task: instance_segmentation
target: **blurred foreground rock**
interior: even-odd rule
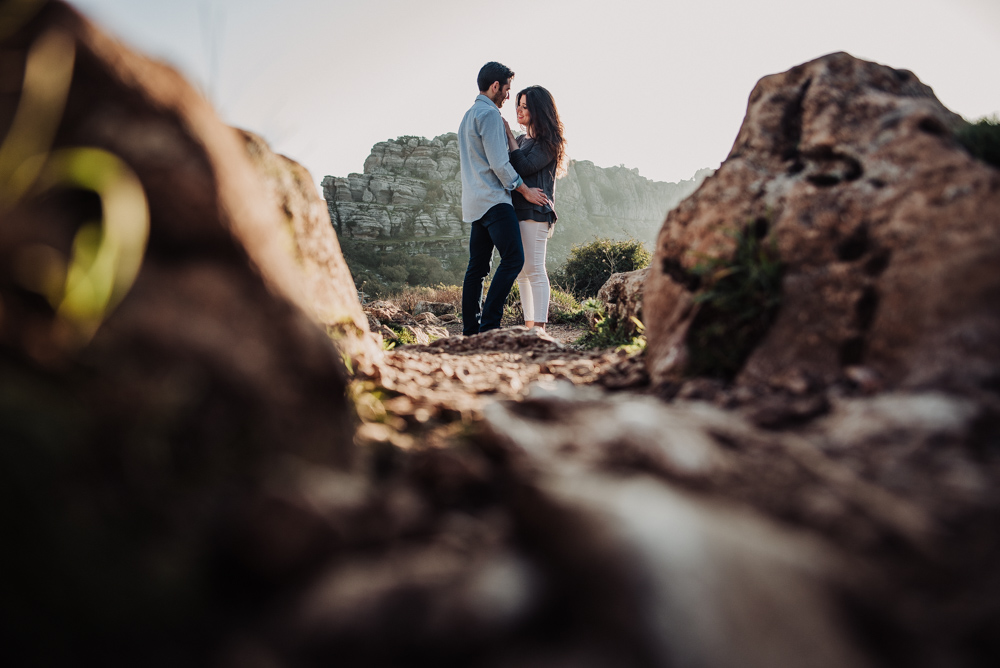
[[[129,51],[60,2],[11,3],[3,17],[4,84],[0,108],[0,323],[0,512],[4,528],[0,564],[10,576],[0,593],[5,654],[35,665],[190,665],[211,652],[220,622],[259,603],[267,588],[257,572],[293,574],[326,546],[297,540],[295,517],[270,520],[282,525],[268,548],[283,554],[264,570],[246,564],[260,555],[237,555],[230,540],[240,522],[268,521],[262,481],[277,461],[291,458],[333,471],[354,468],[353,426],[341,353],[312,317],[315,296],[294,260],[292,235],[247,156],[243,141],[174,70]],[[34,150],[49,162],[35,175]],[[114,285],[114,301],[101,302],[107,284]],[[143,195],[148,205],[148,241],[145,237]],[[141,187],[138,201],[132,194],[132,173]],[[86,227],[104,216],[104,229]],[[126,266],[139,266],[133,282]]]
[[[368,330],[368,323],[361,309],[350,271],[345,261],[336,235],[330,223],[325,201],[320,198],[308,170],[289,158],[273,153],[263,138],[247,131],[240,131],[252,162],[268,187],[268,194],[273,206],[283,219],[285,232],[290,237],[291,249],[310,311],[336,341],[339,348],[359,364],[369,364],[377,361],[382,351]]]

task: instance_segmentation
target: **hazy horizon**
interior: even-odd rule
[[[749,94],[759,79],[837,50],[915,73],[947,107],[971,120],[1000,112],[1000,96],[993,68],[1000,59],[1000,4],[987,0],[846,0],[836,7],[804,0],[709,0],[699,3],[579,0],[539,0],[528,8],[497,9],[497,4],[443,0],[418,5],[402,0],[371,0],[365,3],[316,0],[177,0],[169,6],[149,0],[70,0],[72,4],[134,48],[173,64],[210,98],[224,121],[262,135],[274,149],[305,165],[318,183],[325,177],[360,172],[373,144],[402,136],[432,137],[454,131],[476,94],[475,76],[484,61],[497,59],[516,71],[512,91],[537,83],[553,92],[566,128],[568,156],[604,167],[623,165],[652,180],[674,182],[690,179],[701,168],[715,169],[726,156],[742,122]],[[507,101],[502,113],[514,124],[513,102]]]

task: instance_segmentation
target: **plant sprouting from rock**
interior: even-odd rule
[[[700,286],[693,298],[700,307],[688,332],[687,341],[689,356],[687,371],[690,375],[732,379],[741,369],[749,355],[766,333],[776,315],[781,299],[781,280],[783,269],[774,238],[767,239],[768,220],[762,218],[729,234],[736,240],[732,256],[708,258],[693,269],[693,274],[700,279]]]
[[[644,350],[646,345],[646,340],[644,334],[644,325],[634,316],[630,318],[628,322],[621,320],[608,314],[604,303],[596,299],[587,299],[581,307],[590,326],[590,331],[584,334],[576,343],[586,349],[611,348],[631,354],[635,354]]]

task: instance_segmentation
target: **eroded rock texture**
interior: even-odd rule
[[[1000,372],[1000,276],[1000,172],[971,158],[955,141],[951,130],[960,122],[913,74],[836,53],[761,80],[750,96],[746,118],[728,159],[698,192],[669,214],[660,233],[645,295],[650,373],[657,383],[679,376],[687,365],[689,328],[701,307],[693,299],[700,285],[691,270],[708,258],[733,254],[735,230],[749,228],[766,243],[773,241],[785,268],[781,289],[781,306],[773,325],[749,356],[738,380],[757,384],[797,374],[826,384],[843,376],[846,369],[866,368],[889,387],[949,386],[971,388],[994,386]]]
[[[643,269],[627,272],[616,273],[612,275],[598,293],[598,298],[605,303],[608,316],[620,321],[630,334],[638,333],[640,328],[635,322],[643,323],[643,290],[649,271],[648,267]]]
[[[380,351],[369,331],[367,319],[361,309],[350,272],[345,261],[335,231],[330,227],[326,203],[319,196],[309,172],[301,165],[285,156],[273,153],[264,139],[248,131],[240,131],[249,155],[259,174],[268,186],[267,195],[283,220],[285,232],[289,235],[293,246],[291,250],[310,311],[338,342],[338,347],[358,363],[370,363],[378,358]]]

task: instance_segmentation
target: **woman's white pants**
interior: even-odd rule
[[[517,279],[525,321],[533,321],[537,323],[546,323],[550,296],[550,286],[545,265],[548,234],[548,223],[529,220],[519,221],[524,253],[524,265]]]

